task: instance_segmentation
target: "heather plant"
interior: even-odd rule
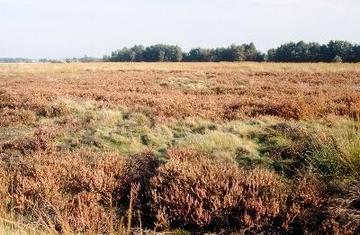
[[[138,200],[144,200],[147,185],[146,180],[150,175],[156,165],[150,155],[135,156],[131,158],[123,158],[119,156],[109,154],[101,156],[87,151],[77,153],[47,154],[43,152],[39,152],[11,163],[4,169],[10,182],[8,189],[11,208],[16,213],[29,221],[42,221],[44,226],[53,227],[55,231],[98,232],[109,232],[110,226],[120,226],[121,220],[120,216],[124,215],[129,205],[129,197],[132,183],[139,183],[144,191]],[[137,207],[145,212],[146,208]]]
[[[188,151],[180,151],[174,150],[168,153],[169,161],[158,169],[157,175],[151,180],[151,186],[153,201],[153,209],[157,216],[157,228],[173,227],[196,228],[217,228],[223,227],[251,228],[255,227],[259,229],[269,223],[279,214],[281,205],[284,198],[284,185],[278,177],[270,171],[262,169],[257,169],[247,172],[236,167],[236,165],[214,160],[210,160],[207,156]]]

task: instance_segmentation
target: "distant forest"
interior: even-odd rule
[[[241,61],[254,61],[261,62],[265,61],[274,62],[360,62],[360,45],[351,43],[346,41],[337,40],[333,40],[326,44],[322,44],[314,42],[309,43],[302,41],[296,43],[294,42],[285,43],[276,48],[270,50],[266,53],[259,51],[253,43],[239,45],[233,44],[229,47],[207,48],[194,48],[187,52],[180,47],[175,45],[160,44],[149,46],[136,45],[130,48],[126,47],[112,52],[111,55],[107,55],[102,58],[91,57],[85,56],[81,58],[71,58],[59,60],[52,60],[44,59],[36,60],[21,58],[0,58],[0,63],[16,63],[47,62],[54,63],[65,62],[69,63],[74,62],[97,62],[101,61],[108,62],[215,62],[228,61],[232,62]]]
[[[193,48],[189,52],[185,52],[178,46],[160,44],[147,47],[139,45],[129,48],[125,48],[112,52],[110,56],[104,56],[103,60],[114,62],[126,61],[131,62],[160,62],[167,61],[178,62],[182,61],[187,62],[208,62],[231,61],[250,61],[291,62],[360,62],[360,45],[338,40],[332,41],[326,44],[321,44],[314,42],[307,43],[302,41],[296,43],[292,42],[283,44],[277,48],[268,50],[267,54],[258,51],[254,43],[238,45],[234,44],[228,47],[212,48]]]

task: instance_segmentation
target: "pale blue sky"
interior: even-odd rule
[[[331,39],[341,39],[353,42],[360,43],[360,0],[181,0],[127,0],[63,0],[59,1],[43,0],[0,0],[0,57],[58,58],[88,55],[95,56],[101,56],[109,53],[115,49],[136,44],[142,44],[146,45],[158,43],[176,44],[187,50],[193,47],[209,47],[226,46],[233,43],[254,42],[263,52],[284,42],[300,40],[326,42]]]

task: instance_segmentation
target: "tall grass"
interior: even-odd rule
[[[357,177],[355,178],[360,179],[360,126],[360,122],[354,122],[350,127],[345,129],[345,133],[343,133],[339,134],[338,139],[339,145],[344,153],[344,157],[343,161],[347,164],[351,172],[352,176]]]

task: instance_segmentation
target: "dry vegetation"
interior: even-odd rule
[[[10,118],[2,122],[25,121],[31,121],[32,116],[26,110],[33,109],[45,115],[52,115],[57,112],[61,112],[58,107],[52,107],[48,102],[64,97],[79,98],[83,100],[93,100],[102,106],[111,107],[124,106],[134,109],[145,110],[160,119],[194,117],[215,120],[230,120],[249,117],[256,117],[260,115],[272,115],[281,117],[298,119],[316,117],[322,117],[332,114],[347,116],[358,116],[360,108],[360,82],[358,65],[321,65],[243,64],[193,64],[126,64],[118,65],[110,64],[58,65],[1,65],[0,75],[2,91],[2,107],[9,109],[6,115]],[[11,108],[18,108],[23,111],[16,121]]]
[[[286,64],[252,63],[101,63],[97,64],[20,64],[0,65],[0,216],[0,233],[36,234],[41,233],[153,233],[158,230],[175,233],[195,232],[256,233],[323,233],[328,234],[339,233],[356,234],[360,232],[360,66],[356,64]]]

